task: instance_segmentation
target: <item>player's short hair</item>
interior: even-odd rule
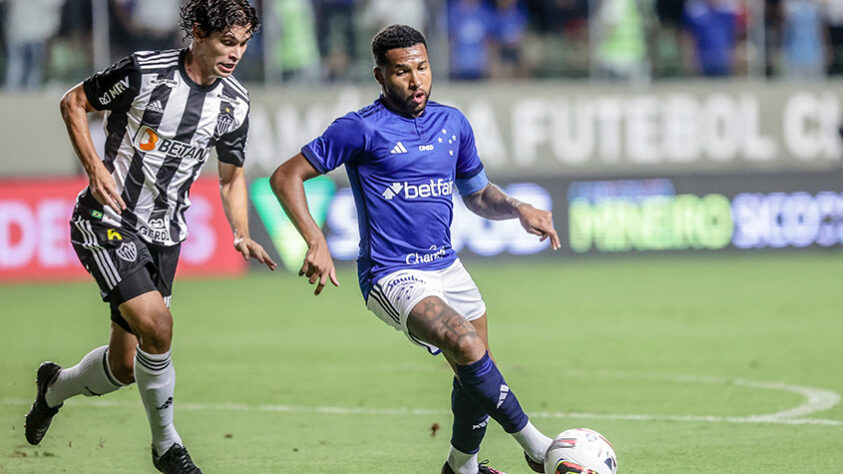
[[[379,67],[387,63],[386,52],[392,49],[399,48],[407,48],[419,44],[423,44],[427,48],[426,40],[423,34],[410,26],[394,24],[384,28],[373,37],[371,44],[372,51],[375,62]]]
[[[249,33],[254,34],[260,30],[260,22],[256,11],[248,0],[188,0],[181,8],[179,26],[185,33],[186,38],[191,37],[193,33],[193,28],[196,24],[204,35],[209,35],[215,31],[224,32],[236,25],[245,27],[249,26]]]

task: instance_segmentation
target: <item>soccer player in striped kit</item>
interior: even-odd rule
[[[361,239],[358,261],[359,282],[368,310],[432,354],[443,353],[455,372],[451,396],[454,419],[450,452],[441,472],[445,474],[501,473],[476,459],[490,416],[523,447],[527,463],[535,472],[544,472],[542,461],[551,440],[532,425],[491,357],[488,344],[486,308],[477,287],[451,247],[449,227],[453,216],[452,194],[456,186],[469,210],[488,219],[518,218],[526,231],[549,241],[553,250],[561,246],[549,212],[512,198],[488,180],[476,149],[472,128],[460,110],[429,101],[432,81],[425,37],[414,28],[392,24],[373,38],[374,75],[381,88],[381,96],[372,104],[335,120],[322,135],[304,146],[298,154],[280,166],[271,177],[273,190],[309,246],[300,274],[306,276],[319,294],[329,280],[338,286],[334,266],[325,237],[308,212],[302,181],[345,165],[354,196]]]
[[[32,444],[39,444],[64,401],[76,395],[99,396],[136,382],[151,426],[153,465],[164,473],[199,473],[173,424],[175,373],[171,359],[172,323],[169,301],[181,243],[188,237],[184,213],[189,206],[188,192],[210,155],[211,147],[217,150],[221,200],[233,232],[233,246],[246,259],[253,258],[274,269],[276,265],[262,247],[250,238],[247,217],[247,189],[243,169],[248,128],[249,94],[232,75],[260,21],[248,0],[188,0],[181,9],[180,26],[193,41],[186,49],[137,52],[70,89],[61,100],[61,110],[72,144],[88,176],[90,184],[78,196],[71,222],[71,242],[82,264],[94,278],[111,310],[111,332],[108,344],[90,351],[77,365],[64,369],[52,362],[43,363],[36,374],[37,396],[26,418],[26,439]],[[102,159],[95,153],[86,113],[105,110],[106,142]]]

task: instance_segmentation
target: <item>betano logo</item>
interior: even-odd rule
[[[138,141],[138,147],[140,150],[148,152],[154,150],[157,143],[159,139],[159,137],[155,131],[148,127],[143,127],[139,133],[140,138]]]
[[[203,159],[206,151],[204,148],[179,141],[161,137],[157,131],[147,126],[142,126],[136,135],[135,146],[140,150],[146,152],[156,152],[163,153],[169,156],[183,159],[187,158],[192,159]]]
[[[308,247],[281,207],[271,189],[268,178],[261,178],[253,181],[250,187],[250,197],[285,267],[292,272],[296,272],[300,269]],[[309,209],[317,225],[321,228],[325,221],[329,207],[336,190],[336,186],[331,179],[326,176],[320,176],[303,183]]]

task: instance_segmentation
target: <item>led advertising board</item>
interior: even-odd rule
[[[517,220],[493,221],[480,218],[466,209],[458,195],[454,198],[454,216],[451,231],[453,246],[463,258],[540,255],[558,257],[603,254],[770,249],[816,247],[843,247],[843,170],[827,173],[711,174],[610,179],[541,179],[498,183],[507,193],[538,207],[551,210],[564,248],[553,254],[549,249],[549,243],[524,232]],[[335,186],[326,176],[305,184],[313,218],[322,227],[336,261],[352,261],[357,257],[359,237],[351,188]],[[252,199],[258,214],[252,221],[263,221],[268,232],[268,248],[274,248],[288,269],[298,271],[307,248],[272,195],[266,179],[252,182]]]
[[[70,219],[77,195],[88,183],[87,178],[58,178],[54,179],[32,179],[0,180],[0,282],[17,283],[31,281],[83,279],[88,277],[70,243]],[[192,204],[186,213],[186,217],[190,233],[181,250],[178,271],[178,275],[225,275],[234,276],[244,274],[248,267],[240,255],[233,248],[233,237],[220,202],[218,180],[201,178],[192,185],[190,197]]]

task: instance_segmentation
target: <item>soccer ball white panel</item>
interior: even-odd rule
[[[606,438],[596,431],[585,428],[577,428],[564,431],[555,437],[545,456],[545,472],[549,474],[615,474],[617,470],[617,458],[613,448]]]

